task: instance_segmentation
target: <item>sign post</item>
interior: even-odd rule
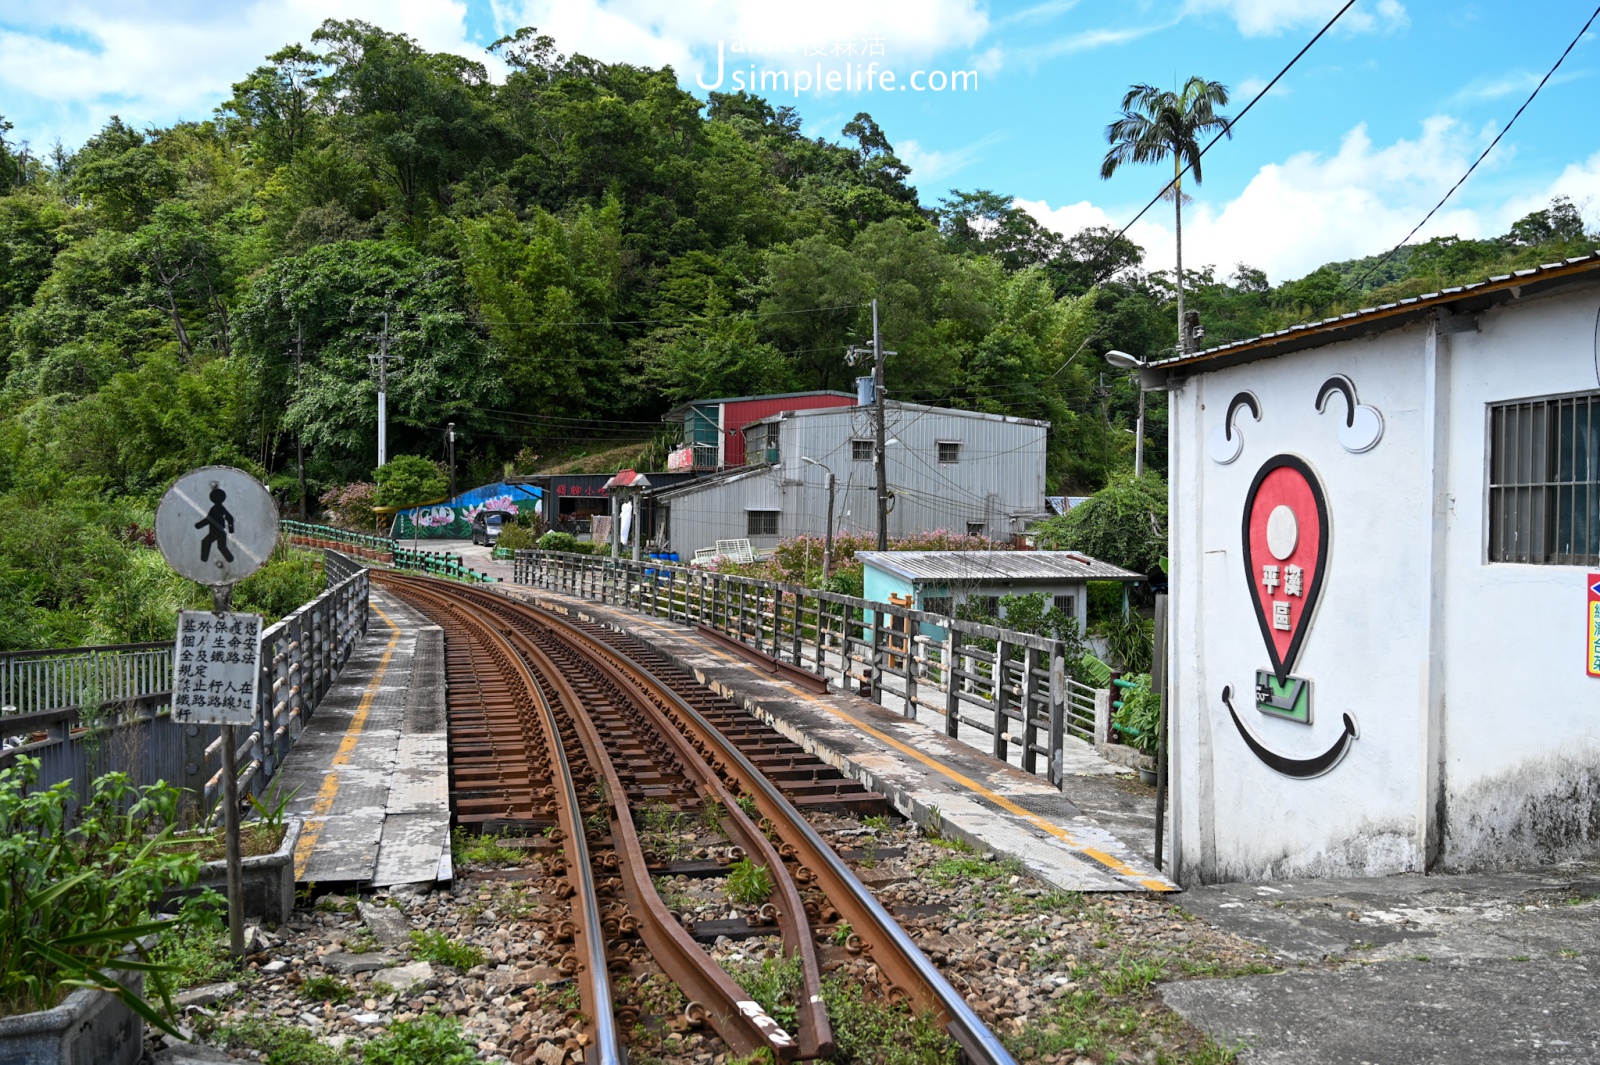
[[[237,761],[237,726],[254,724],[259,696],[261,615],[231,613],[232,587],[266,562],[278,540],[278,514],[270,493],[250,475],[227,466],[208,466],[185,473],[164,495],[156,515],[157,544],[169,564],[181,575],[212,587],[213,611],[180,611],[173,677],[173,721],[186,724],[216,724],[222,726],[222,776],[227,858],[230,946],[234,957],[244,953]]]

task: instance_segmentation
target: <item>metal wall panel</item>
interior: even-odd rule
[[[969,522],[984,524],[987,535],[1000,540],[1022,530],[1012,515],[1044,515],[1046,424],[943,410],[891,405],[886,413],[888,481],[895,498],[888,526],[892,538],[940,529],[963,534]],[[876,529],[873,463],[852,459],[852,439],[873,439],[873,409],[853,407],[796,414],[780,419],[779,465],[763,472],[719,482],[672,498],[671,550],[687,555],[720,539],[746,537],[748,509],[780,510],[779,535],[751,541],[757,549],[774,547],[778,539],[802,534],[820,536],[825,532],[826,472],[801,460],[807,456],[827,465],[837,477],[836,529],[872,535]],[[961,444],[957,463],[938,462],[940,441]]]

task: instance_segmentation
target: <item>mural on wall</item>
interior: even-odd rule
[[[471,523],[478,514],[487,512],[504,514],[508,522],[523,513],[541,514],[541,490],[530,486],[493,483],[462,493],[446,503],[401,511],[394,516],[390,535],[397,539],[412,539],[414,521],[417,539],[470,539]]]
[[[1249,596],[1271,667],[1255,671],[1255,706],[1261,713],[1313,727],[1313,682],[1292,672],[1309,631],[1326,576],[1331,534],[1327,497],[1313,467],[1297,455],[1279,454],[1267,459],[1257,472],[1245,497],[1242,519],[1242,553]],[[1360,734],[1354,715],[1343,712],[1339,737],[1323,752],[1310,758],[1290,758],[1265,746],[1238,715],[1231,685],[1223,688],[1222,699],[1245,745],[1267,766],[1288,777],[1313,778],[1329,771],[1341,761]],[[1353,381],[1343,375],[1333,375],[1319,388],[1314,407],[1322,414],[1335,394],[1345,399],[1345,417],[1336,430],[1340,445],[1353,455],[1368,452],[1382,439],[1384,419],[1376,408],[1360,404]],[[1245,440],[1233,421],[1239,409],[1247,409],[1260,422],[1262,409],[1255,394],[1243,390],[1230,401],[1222,423],[1209,434],[1208,449],[1213,460],[1226,466],[1242,454]]]

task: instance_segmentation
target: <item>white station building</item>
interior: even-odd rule
[[[1600,852],[1600,257],[1598,253],[1154,363],[1143,370],[1145,386],[1170,391],[1171,623],[1171,852],[1184,883],[1492,868],[1551,861]]]

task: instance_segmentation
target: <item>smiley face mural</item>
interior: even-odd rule
[[[1271,666],[1255,672],[1255,706],[1260,713],[1309,726],[1313,724],[1312,681],[1292,672],[1308,635],[1327,574],[1331,533],[1327,498],[1315,470],[1298,455],[1280,454],[1268,458],[1258,470],[1245,497],[1242,518],[1242,554],[1247,591]],[[1267,767],[1292,778],[1312,778],[1330,771],[1343,759],[1360,733],[1353,714],[1343,713],[1340,735],[1326,751],[1309,758],[1292,758],[1266,747],[1240,717],[1230,686],[1223,688],[1222,699],[1244,743]],[[1339,392],[1346,399],[1346,417],[1337,432],[1342,447],[1356,455],[1374,448],[1382,434],[1382,417],[1374,408],[1359,405],[1352,381],[1339,374],[1319,388],[1315,408],[1320,413],[1327,409],[1329,396]],[[1219,441],[1239,438],[1231,423],[1242,398],[1248,395],[1250,412],[1260,419],[1259,403],[1252,394],[1243,393],[1229,407]],[[1230,464],[1242,450],[1242,439],[1237,446],[1212,447],[1213,461]]]

